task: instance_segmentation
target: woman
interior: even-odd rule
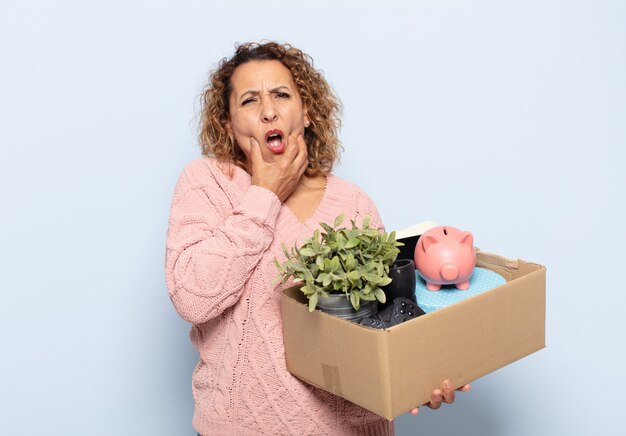
[[[307,384],[292,376],[286,369],[279,306],[281,291],[292,284],[277,285],[274,259],[284,260],[280,245],[293,246],[311,236],[319,222],[331,222],[341,213],[359,222],[366,215],[372,216],[372,226],[383,228],[376,206],[367,195],[356,186],[333,176],[330,172],[338,157],[339,102],[308,56],[291,46],[271,42],[262,44],[250,43],[239,46],[233,58],[222,60],[204,93],[200,138],[204,157],[189,164],[178,180],[173,197],[167,240],[166,275],[170,297],[179,314],[193,325],[189,337],[201,356],[194,372],[192,386],[195,403],[193,426],[202,435],[306,434],[341,435],[393,435],[393,424],[358,406]],[[430,405],[434,408],[454,400],[454,388],[444,383],[443,389],[434,391]]]

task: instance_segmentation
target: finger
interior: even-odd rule
[[[251,155],[251,162],[253,166],[257,163],[266,162],[262,154],[259,143],[258,143],[254,137],[250,137]]]
[[[418,415],[419,411],[419,408],[415,408],[411,410],[410,413],[414,416]]]
[[[464,392],[470,391],[471,387],[470,384],[467,384],[457,389],[457,391]]]
[[[454,402],[455,398],[455,391],[450,381],[451,380],[445,380],[443,383],[443,398],[444,402],[449,404]]]
[[[297,161],[302,164],[306,166],[308,166],[308,153],[307,148],[302,135],[301,135],[297,137],[298,149],[298,154],[295,159]]]
[[[302,176],[306,171],[308,167],[308,159],[305,159],[302,163],[299,169],[299,175]]]
[[[291,162],[292,161],[296,159],[299,153],[299,148],[297,142],[297,138],[294,134],[290,134],[287,139],[287,145],[285,155],[290,157]]]
[[[307,150],[307,146],[303,135],[301,134],[296,138],[296,142],[298,146],[299,153],[301,153],[308,154]]]
[[[441,407],[442,401],[442,391],[438,389],[435,389],[431,395],[431,400],[430,402],[426,404],[426,406],[434,410],[436,410]]]

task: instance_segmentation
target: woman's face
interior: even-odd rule
[[[290,71],[279,61],[269,60],[267,61],[251,61],[237,67],[231,78],[232,90],[229,103],[229,120],[226,125],[227,130],[235,139],[246,157],[247,162],[250,162],[251,138],[255,138],[259,144],[265,161],[274,162],[285,150],[287,146],[297,146],[295,142],[289,143],[288,139],[290,135],[304,134],[305,123],[309,124],[306,112]]]

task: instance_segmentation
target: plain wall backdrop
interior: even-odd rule
[[[266,39],[289,42],[309,53],[344,103],[344,155],[335,173],[362,186],[375,200],[389,231],[427,220],[471,230],[480,249],[547,265],[547,348],[474,382],[472,392],[458,395],[456,404],[433,411],[423,407],[418,417],[404,415],[396,420],[397,434],[539,435],[626,435],[623,407],[625,354],[624,287],[626,123],[626,3],[622,1],[490,1],[342,2],[76,1],[0,1],[0,351],[0,435],[192,435],[191,375],[198,357],[188,338],[189,325],[172,309],[164,282],[165,235],[173,186],[184,165],[200,155],[196,137],[198,96],[220,58],[233,54],[235,42]]]

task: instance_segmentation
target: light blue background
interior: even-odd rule
[[[362,186],[375,199],[388,229],[398,229],[427,219],[471,230],[480,249],[548,265],[547,348],[479,380],[451,406],[397,418],[398,434],[541,435],[626,434],[624,415],[625,260],[626,66],[626,3],[615,1],[480,1],[362,2],[285,2],[0,1],[0,197],[2,201],[0,269],[0,435],[192,435],[191,373],[198,358],[188,339],[189,325],[178,317],[170,303],[164,283],[164,241],[172,189],[182,166],[199,155],[196,140],[197,97],[218,60],[232,54],[234,43],[265,38],[288,41],[311,54],[345,104],[343,162],[335,173]]]

